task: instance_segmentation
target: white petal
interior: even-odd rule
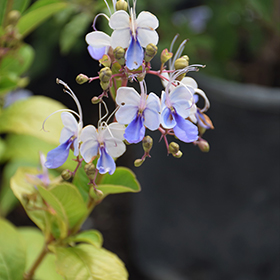
[[[181,85],[181,86],[176,87],[171,93],[170,96],[170,98],[172,105],[176,110],[178,114],[184,118],[186,118],[189,116],[190,110],[194,102],[193,97],[194,90],[192,88]]]
[[[63,128],[61,132],[60,138],[59,140],[60,144],[65,143],[68,139],[74,135],[73,131],[70,130],[64,127]]]
[[[161,79],[162,84],[165,89],[168,84],[168,81],[165,79]],[[163,72],[162,74],[161,72],[161,76],[163,76],[169,80],[169,78],[170,78],[168,73],[167,72]]]
[[[129,124],[135,117],[138,112],[139,109],[138,106],[129,105],[125,105],[125,106],[119,108],[117,112],[115,114],[116,120],[121,124]]]
[[[74,116],[71,113],[67,112],[62,112],[61,115],[62,122],[65,128],[74,132],[76,132],[76,131],[78,127],[78,123]]]
[[[157,45],[159,37],[158,36],[157,32],[154,30],[146,29],[142,28],[138,28],[137,31],[137,38],[141,46],[145,48],[148,44],[153,43],[151,44]]]
[[[83,158],[87,163],[91,162],[92,158],[97,155],[99,146],[99,144],[97,140],[96,141],[92,141],[88,140],[90,141],[86,141],[81,144],[80,151],[81,155]]]
[[[95,48],[101,48],[106,46],[110,46],[111,44],[111,40],[110,36],[103,32],[99,31],[94,31],[92,32],[87,34],[85,39],[87,43]]]
[[[87,125],[89,126],[84,127],[81,132],[81,134],[79,140],[83,142],[90,141],[88,140],[95,141],[98,139],[98,135],[97,131],[95,127],[91,125]]]
[[[210,106],[210,103],[205,93],[200,89],[196,89],[196,93],[203,97],[205,103],[204,108],[200,111],[203,112],[204,112],[208,110]]]
[[[109,138],[111,139],[107,139],[103,142],[105,142],[105,146],[107,150],[109,155],[112,157],[118,157],[122,155],[125,151],[126,150],[126,146],[123,142],[122,140],[115,138]]]
[[[136,20],[137,28],[140,28],[155,29],[159,26],[159,22],[156,16],[150,13],[151,12],[142,11],[138,16]]]
[[[125,129],[126,127],[124,125],[117,122],[114,122],[110,124],[104,132],[103,135],[103,137],[105,140],[113,137],[118,139],[120,140],[124,140],[124,135]]]
[[[129,28],[130,24],[130,17],[127,12],[124,11],[124,10],[120,10],[116,12],[110,17],[109,25],[113,30],[118,29]]]
[[[116,103],[120,106],[128,105],[139,106],[140,102],[140,96],[139,94],[134,88],[130,87],[120,87],[117,92],[116,101]]]
[[[195,89],[199,88],[198,87],[197,83],[193,78],[189,77],[184,77],[181,82],[183,84],[187,86],[189,86]]]
[[[150,93],[147,100],[146,108],[144,111],[144,125],[151,130],[157,130],[160,124],[160,102],[158,96],[153,93]]]
[[[119,47],[126,48],[129,46],[130,40],[131,38],[130,29],[128,28],[124,29],[114,30],[111,36],[111,45],[113,49],[114,49],[119,46]]]

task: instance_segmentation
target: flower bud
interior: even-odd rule
[[[19,11],[15,10],[13,10],[9,12],[8,15],[7,19],[8,21],[7,20],[8,25],[11,24],[9,25],[15,26],[17,23],[21,15]]]
[[[177,59],[174,64],[175,71],[176,70],[178,70],[186,68],[188,65],[189,67],[189,60],[188,55],[187,57],[186,55],[182,57]],[[185,77],[186,73],[183,73],[177,77],[176,80],[180,81]]]
[[[90,178],[88,179],[94,179],[94,178],[96,171],[95,165],[92,163],[87,163],[84,167],[85,172],[88,177]]]
[[[134,166],[136,167],[140,167],[142,165],[145,160],[145,158],[143,159],[136,159],[134,162]]]
[[[22,77],[24,78],[20,78],[17,83],[17,86],[20,88],[24,88],[29,84],[30,80],[28,77]]]
[[[79,74],[76,78],[76,82],[79,84],[83,84],[89,81],[89,79],[86,75],[82,74]]]
[[[177,143],[173,142],[172,141],[169,145],[169,152],[172,154],[176,154],[179,150],[179,145]]]
[[[127,11],[128,5],[126,1],[122,0],[118,0],[116,3],[116,10],[122,10]]]
[[[210,148],[209,144],[206,140],[202,139],[200,140],[199,140],[198,144],[197,144],[199,148],[202,152],[209,152]]]
[[[142,145],[145,152],[148,153],[151,149],[153,145],[153,139],[149,136],[145,136],[142,141]]]
[[[94,96],[91,100],[92,104],[98,104],[100,101],[100,99],[96,96]]]
[[[95,194],[96,194],[98,198],[100,198],[104,195],[102,191],[97,189],[95,190]]]
[[[149,44],[148,44],[145,50],[145,54],[144,59],[146,62],[150,62],[152,59],[156,54],[158,49],[157,46],[151,43]]]
[[[176,153],[175,154],[171,154],[176,158],[181,158],[183,154],[180,150]]]
[[[124,48],[123,48],[119,46],[117,47],[113,50],[113,54],[115,58],[118,62],[120,65],[124,65],[125,63],[125,52]]]
[[[171,57],[172,59],[173,53],[169,52],[168,49],[164,49],[161,54],[161,64],[163,64],[167,62]]]
[[[137,75],[137,80],[140,82],[144,80],[146,75],[146,71],[143,72]]]
[[[112,72],[110,68],[109,67],[105,67],[101,69],[99,75],[100,82],[106,83],[110,81],[112,74]]]
[[[63,170],[61,174],[61,177],[64,179],[62,180],[69,181],[72,177],[72,172],[70,170],[66,169],[67,170]]]

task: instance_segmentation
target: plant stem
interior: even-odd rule
[[[29,271],[30,272],[25,273],[23,280],[32,280],[32,279],[34,275],[35,271],[41,263],[42,261],[49,251],[47,247],[47,246],[49,243],[49,242],[45,244],[41,252],[38,257],[35,261],[33,265]]]

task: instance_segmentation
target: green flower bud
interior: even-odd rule
[[[113,50],[113,54],[115,58],[118,62],[120,65],[124,65],[125,63],[125,52],[124,48],[123,48],[119,46],[117,47]]]
[[[181,158],[183,154],[180,150],[175,154],[171,154],[176,158]]]
[[[104,195],[102,191],[97,189],[96,191],[95,189],[95,194],[98,195],[96,196],[100,198]]]
[[[82,74],[79,74],[76,78],[76,82],[79,84],[83,84],[89,81],[89,79],[86,75]]]
[[[99,75],[100,82],[106,83],[110,81],[112,74],[112,72],[110,68],[109,67],[105,67],[101,69]]]
[[[177,70],[182,69],[188,66],[189,64],[189,60],[188,60],[184,57],[180,57],[182,58],[178,58],[175,62],[174,64],[175,70]]]
[[[158,49],[157,46],[151,43],[149,44],[148,44],[145,50],[145,54],[144,59],[146,62],[150,62],[152,59],[156,54]]]
[[[153,139],[149,136],[145,136],[142,141],[142,145],[145,152],[148,153],[151,149],[153,145]]]
[[[134,166],[136,167],[140,167],[142,165],[145,160],[145,158],[143,159],[136,159],[134,162]]]
[[[90,178],[88,179],[94,179],[94,178],[96,171],[95,165],[92,163],[87,163],[84,167],[85,172],[88,177]]]
[[[96,96],[91,99],[92,104],[98,104],[100,101],[100,99]]]
[[[106,54],[104,54],[102,58],[99,60],[100,64],[101,64],[106,67],[110,67],[111,65],[111,60],[110,56],[109,56]]]
[[[19,11],[15,10],[13,10],[9,12],[8,15],[7,19],[8,24],[15,26],[17,23],[21,15]]]
[[[137,75],[137,80],[140,82],[144,80],[146,75],[146,71],[144,72],[143,72]]]
[[[208,142],[206,140],[202,139],[198,142],[197,146],[198,144],[199,149],[203,152],[209,152],[210,148],[210,146]]]
[[[24,78],[20,78],[17,83],[17,86],[21,88],[24,88],[29,84],[30,80],[28,77],[22,77]]]
[[[173,53],[169,52],[168,49],[164,49],[161,54],[161,64],[163,64],[167,62],[171,57],[172,59]]]
[[[122,0],[118,0],[116,3],[116,10],[122,10],[127,11],[128,5],[126,1]]]
[[[63,170],[61,174],[61,177],[64,179],[62,180],[69,181],[72,177],[72,172],[70,170],[66,169],[67,170]]]
[[[169,152],[172,154],[176,154],[179,150],[179,145],[177,143],[173,142],[172,141],[169,145]]]

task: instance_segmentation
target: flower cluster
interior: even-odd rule
[[[56,168],[62,165],[66,160],[71,149],[77,158],[78,168],[84,160],[89,165],[97,158],[96,169],[100,174],[108,173],[113,174],[116,168],[115,159],[121,156],[126,150],[126,143],[143,143],[144,155],[135,161],[135,166],[140,166],[149,155],[153,142],[151,136],[146,136],[146,129],[153,131],[158,130],[166,145],[167,153],[179,158],[183,155],[176,142],[168,143],[167,135],[174,136],[181,141],[187,143],[193,143],[206,153],[209,149],[209,144],[202,137],[205,131],[213,128],[212,122],[205,113],[210,105],[207,95],[198,86],[194,79],[185,75],[191,71],[196,71],[204,65],[189,65],[189,56],[181,55],[188,40],[184,40],[173,55],[172,51],[178,35],[174,38],[169,49],[163,50],[161,54],[161,68],[157,71],[152,70],[151,61],[156,54],[159,37],[156,31],[159,25],[157,17],[149,12],[143,11],[136,16],[136,0],[133,1],[132,7],[125,0],[113,1],[113,13],[106,2],[110,15],[100,14],[95,17],[93,24],[94,31],[86,35],[90,56],[104,66],[100,71],[98,76],[90,78],[83,74],[77,76],[76,81],[81,84],[99,79],[102,90],[101,94],[92,98],[92,104],[99,104],[99,112],[103,104],[107,113],[99,119],[97,127],[90,125],[83,127],[82,112],[78,99],[66,83],[60,80],[57,81],[64,86],[64,91],[70,95],[76,103],[78,108],[78,113],[70,110],[59,110],[64,127],[61,132],[60,145],[48,153],[45,165],[48,168]],[[147,74],[157,76],[162,82],[164,88],[160,94],[149,92],[144,78]],[[97,18],[101,15],[106,18],[112,31],[111,35],[96,30],[95,25]],[[116,109],[110,116],[104,99],[110,95],[116,103]],[[196,106],[199,98],[204,100],[203,109]],[[138,84],[139,91],[128,85],[129,81]],[[95,186],[95,176],[91,181]],[[115,120],[109,124],[110,119]]]

